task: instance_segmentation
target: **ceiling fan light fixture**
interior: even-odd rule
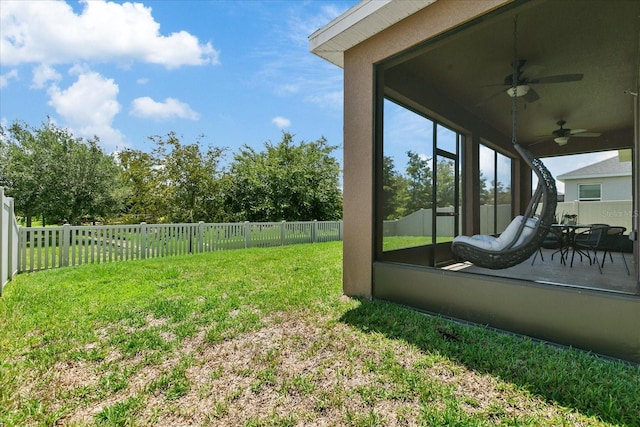
[[[569,139],[569,137],[565,137],[567,136],[563,137],[558,137],[553,140],[560,146],[566,145]]]
[[[514,88],[515,87],[511,87],[507,90],[507,94],[511,97],[520,97],[526,95],[529,91],[531,86],[524,84],[520,85],[518,85]]]

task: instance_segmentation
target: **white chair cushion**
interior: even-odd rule
[[[514,218],[512,221],[500,235],[499,237],[495,237],[487,235],[461,236],[457,236],[453,242],[457,242],[469,244],[485,250],[499,251],[505,248],[515,237],[523,218],[521,215]],[[527,222],[518,239],[512,248],[515,248],[522,244],[535,230],[537,220],[531,217]]]
[[[488,250],[492,250],[492,242],[481,237],[492,237],[490,236],[484,236],[480,235],[468,236],[461,235],[456,237],[453,241],[453,243],[462,243],[477,247],[483,249]]]

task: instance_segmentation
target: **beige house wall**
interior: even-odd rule
[[[578,200],[578,189],[580,184],[600,184],[602,201],[625,200],[632,200],[632,183],[631,176],[624,176],[620,177],[589,178],[575,179],[569,179],[565,180],[565,201],[571,201]]]
[[[634,214],[631,200],[624,200],[620,201],[584,202],[575,201],[571,202],[561,202],[557,204],[556,213],[561,222],[563,214],[573,214],[577,215],[577,221],[581,224],[607,224],[615,226],[622,226],[626,228],[625,234],[629,234],[633,228],[633,218]]]
[[[470,1],[450,0],[440,0],[350,49],[344,53],[344,232],[343,290],[346,295],[372,297],[372,274],[374,239],[373,197],[374,183],[374,66],[378,62],[493,10],[511,2],[503,0]]]
[[[588,289],[557,286],[429,268],[397,262],[376,262],[375,255],[375,217],[375,160],[382,153],[376,153],[374,118],[376,97],[376,64],[386,59],[385,66],[391,64],[395,55],[473,19],[512,2],[508,1],[440,0],[344,52],[344,163],[344,251],[343,290],[347,295],[371,297],[416,307],[421,310],[503,329],[640,363],[640,314],[637,295],[624,295]],[[638,200],[640,152],[637,148],[640,131],[638,112],[640,106],[637,95],[635,100],[633,204],[610,206],[606,209],[607,220],[592,220],[588,222],[617,223],[617,218],[629,214],[630,228],[638,229]],[[389,72],[385,82],[395,95],[413,100],[425,108],[436,105],[439,113],[463,122],[464,115],[440,111],[451,106],[439,99],[428,99],[429,103],[420,98],[427,90],[422,86],[419,94],[410,83],[402,84],[406,76]],[[492,139],[480,125],[459,123],[465,140],[462,156],[467,159],[478,159],[478,144],[489,142],[506,149],[499,138]],[[479,205],[478,184],[472,180],[478,175],[478,162],[468,161],[464,163],[466,176],[464,195],[467,208],[474,212]],[[513,202],[518,212],[522,200],[528,201],[531,183],[520,162],[515,161],[514,195],[523,196]],[[466,216],[465,233],[481,228],[479,217]],[[619,147],[592,146],[594,151]],[[582,222],[589,213],[581,211],[578,218]],[[615,140],[630,140],[626,136]],[[640,274],[636,268],[635,278]]]

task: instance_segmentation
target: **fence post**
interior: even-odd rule
[[[280,228],[281,246],[287,245],[286,244],[286,221],[282,219]]]
[[[204,239],[203,232],[204,234],[203,227],[204,221],[199,221],[198,226],[198,234],[199,238],[198,243],[198,249],[199,253],[205,252],[204,251]]]
[[[146,256],[146,233],[147,231],[146,222],[141,222],[140,225],[140,258],[145,260]]]
[[[14,260],[17,255],[13,250],[14,244],[14,225],[15,221],[14,200],[13,198],[9,198],[9,210],[8,225],[9,223],[8,232],[8,244],[7,248],[8,258],[8,280],[12,280],[14,272],[13,268]],[[2,292],[2,287],[0,283],[0,296]]]
[[[62,230],[62,241],[60,257],[60,262],[61,266],[69,266],[69,247],[70,231],[70,227],[69,223],[64,223]]]
[[[249,221],[245,221],[244,225],[245,241],[245,248],[249,248],[251,246],[250,245],[251,223]]]
[[[4,188],[0,186],[0,296],[2,295],[2,291],[4,286],[4,274],[2,270],[2,259],[4,251],[5,237],[4,235],[5,231],[3,226],[4,222]],[[10,217],[8,222],[10,225]],[[6,252],[10,253],[10,249]],[[8,266],[11,271],[10,264],[9,266]]]
[[[314,219],[312,223],[312,243],[317,243],[317,238],[318,224],[317,220]]]

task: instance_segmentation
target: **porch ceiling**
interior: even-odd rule
[[[480,23],[414,50],[407,56],[398,58],[388,70],[393,73],[409,74],[491,125],[507,136],[511,134],[511,98],[505,92],[508,87],[502,84],[506,76],[512,73],[513,49],[513,16],[518,15],[517,49],[519,58],[527,61],[523,69],[526,78],[579,73],[585,75],[581,81],[547,84],[532,84],[540,99],[529,104],[522,98],[518,99],[518,140],[523,145],[530,145],[533,151],[543,155],[563,154],[633,146],[633,96],[626,92],[636,92],[638,87],[640,2],[627,0],[599,1],[566,0],[528,2],[517,8],[487,19]],[[566,120],[565,128],[580,129],[601,133],[600,137],[591,138],[571,137],[567,145],[560,148],[552,139],[559,120]]]

